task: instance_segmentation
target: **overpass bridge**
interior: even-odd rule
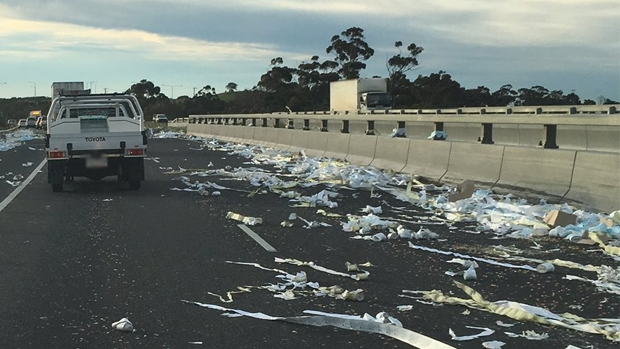
[[[363,114],[354,111],[257,114],[193,115],[181,121],[180,126],[186,126],[188,134],[213,137],[227,141],[256,144],[294,151],[304,149],[307,155],[339,158],[360,165],[371,165],[379,168],[422,176],[440,182],[454,183],[469,179],[492,188],[521,188],[533,193],[537,192],[566,200],[578,202],[588,209],[609,212],[620,209],[620,105],[597,105],[593,106],[555,106],[398,110],[392,110]]]

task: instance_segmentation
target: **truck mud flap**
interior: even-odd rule
[[[144,158],[125,158],[122,162],[121,167],[122,175],[121,180],[125,181],[134,182],[144,181],[145,178],[144,173]]]
[[[67,160],[57,160],[49,161],[49,159],[47,163],[48,169],[48,184],[62,184],[64,180],[64,175],[65,175]]]

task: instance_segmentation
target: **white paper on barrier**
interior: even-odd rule
[[[457,336],[456,335],[452,329],[449,329],[449,333],[452,339],[452,340],[459,341],[465,341],[475,339],[486,336],[492,335],[495,331],[491,329],[487,328],[470,326],[466,326],[467,328],[474,329],[478,329],[483,331],[475,335]]]
[[[363,319],[343,318],[331,316],[318,315],[286,317],[275,317],[260,312],[256,313],[248,312],[241,310],[227,308],[216,305],[182,300],[183,303],[196,305],[201,307],[228,312],[233,312],[241,315],[263,320],[277,321],[281,321],[304,325],[317,326],[315,327],[331,326],[349,330],[360,331],[385,335],[397,339],[414,347],[422,349],[457,349],[451,346],[410,330],[390,324],[382,323]]]
[[[476,257],[449,251],[444,251],[436,249],[423,246],[415,245],[409,241],[409,247],[420,250],[423,250],[429,252],[437,253],[445,255],[453,255],[458,257],[472,259],[480,262],[484,262],[489,264],[506,267],[512,268],[523,269],[532,271],[536,271],[536,268],[532,267],[528,265],[514,265],[514,264],[498,262],[493,260]]]

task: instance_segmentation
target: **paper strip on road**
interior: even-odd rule
[[[257,234],[250,229],[250,228],[243,224],[240,224],[237,226],[252,238],[263,247],[266,251],[271,252],[277,252],[277,250],[268,243]]]
[[[532,271],[536,271],[537,269],[528,265],[517,265],[506,263],[498,262],[493,260],[477,257],[471,256],[449,251],[444,251],[436,249],[423,246],[415,245],[409,242],[409,247],[420,250],[446,255],[451,255],[463,258],[472,259],[480,262],[484,262],[489,264],[506,267],[513,268],[523,269]]]
[[[381,334],[397,339],[414,347],[428,349],[456,349],[451,346],[410,330],[399,327],[394,325],[359,319],[344,318],[332,316],[305,316],[283,317],[275,317],[262,313],[253,313],[240,310],[227,308],[216,305],[187,301],[183,300],[184,303],[196,305],[207,308],[227,312],[233,312],[241,315],[263,320],[278,321],[321,327],[324,326],[332,326],[344,329],[358,331]]]

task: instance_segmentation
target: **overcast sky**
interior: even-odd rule
[[[393,42],[413,43],[423,47],[419,69],[408,73],[410,79],[442,70],[448,73],[466,89],[483,85],[494,91],[504,84],[512,84],[515,89],[540,85],[552,90],[573,91],[583,98],[597,99],[600,95],[620,101],[620,0],[262,0],[0,0],[0,98],[35,95],[49,96],[52,81],[83,81],[97,93],[123,91],[136,81],[147,79],[162,87],[162,91],[169,96],[190,95],[205,85],[212,85],[221,93],[229,82],[237,83],[240,90],[252,88],[269,68],[270,59],[282,56],[285,65],[293,67],[317,54],[321,61],[332,58],[324,52],[332,37],[353,26],[363,28],[367,43],[376,50],[361,77],[386,76],[385,61],[397,52]]]

